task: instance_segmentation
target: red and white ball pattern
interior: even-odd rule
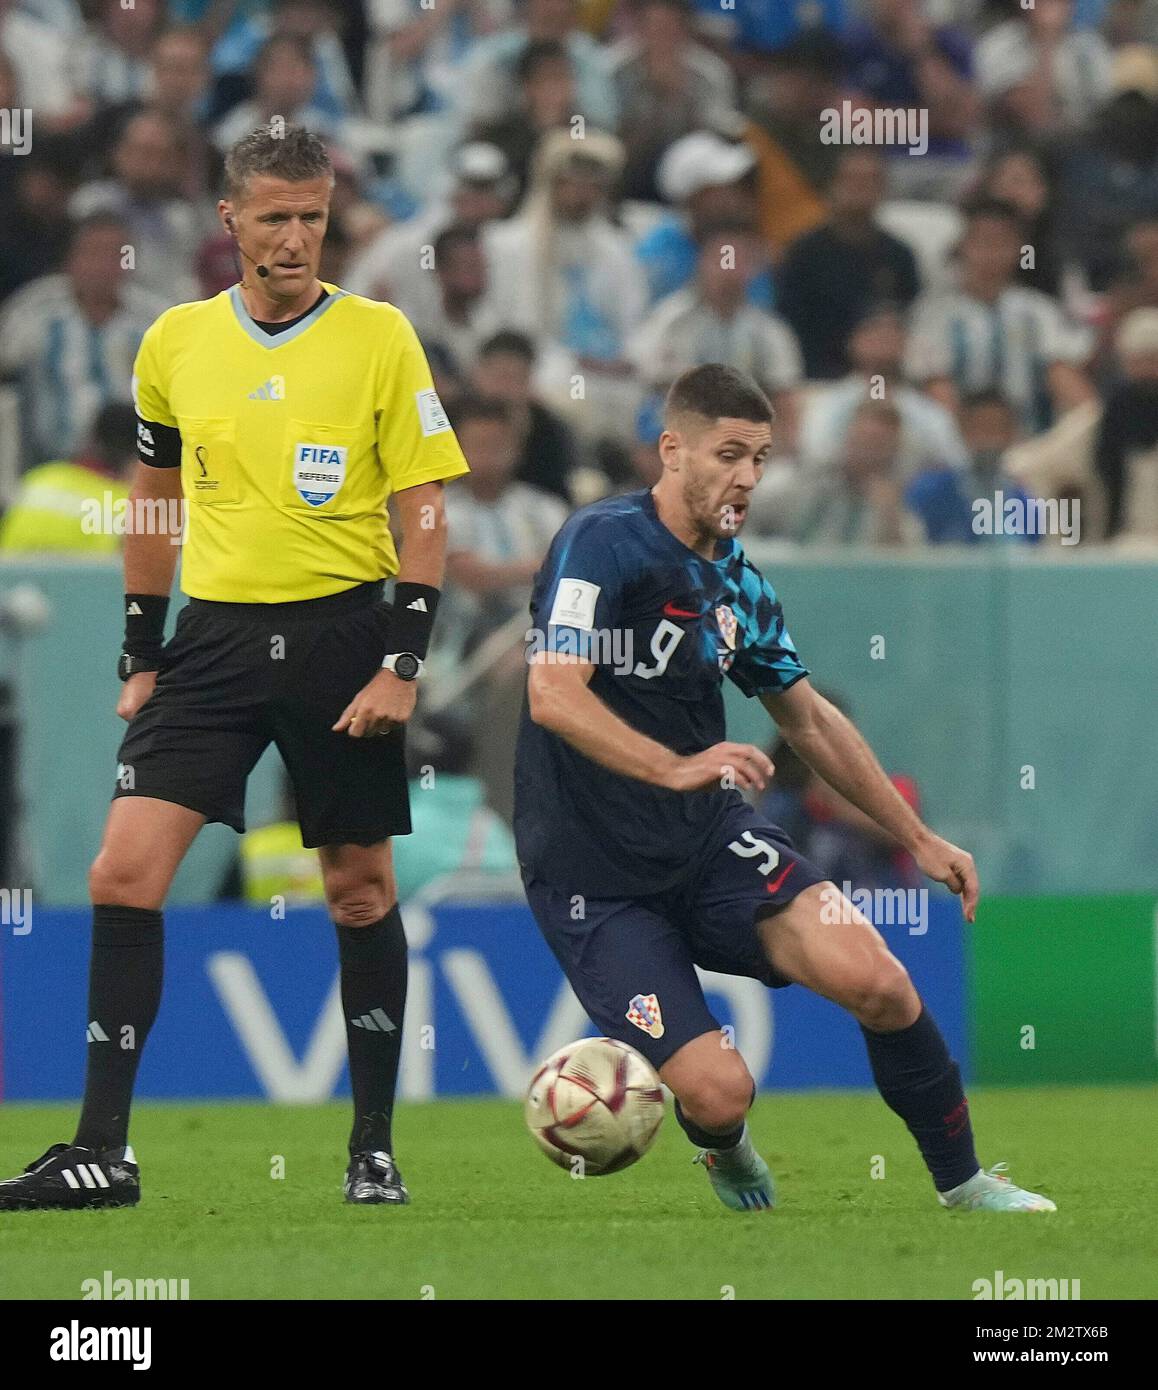
[[[586,1038],[562,1048],[541,1065],[530,1084],[525,1103],[525,1117],[529,1130],[543,1152],[560,1167],[594,1177],[622,1170],[641,1158],[654,1141],[665,1111],[660,1079],[646,1059],[629,1045],[609,1038]]]

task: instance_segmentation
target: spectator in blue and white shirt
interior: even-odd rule
[[[1008,204],[988,200],[973,205],[958,252],[959,273],[957,290],[923,298],[915,305],[906,360],[906,375],[956,413],[961,395],[989,389],[1000,389],[1016,410],[1022,427],[1030,432],[1046,428],[1055,417],[1092,398],[1094,391],[1084,369],[1093,349],[1090,333],[1070,320],[1052,297],[1017,283],[1025,233],[1017,212]]]
[[[83,442],[101,405],[126,398],[130,395],[133,363],[142,335],[169,302],[149,293],[124,272],[124,253],[131,236],[128,226],[113,215],[97,214],[76,225],[63,272],[35,279],[8,299],[0,316],[0,375],[14,379],[20,389],[25,450],[24,467],[73,454]]]

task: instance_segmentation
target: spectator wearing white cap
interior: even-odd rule
[[[756,156],[747,144],[730,142],[710,131],[697,131],[674,142],[664,153],[657,170],[657,185],[663,198],[673,209],[636,243],[635,255],[646,275],[649,298],[653,304],[689,284],[695,276],[702,231],[724,219],[753,219],[756,209],[754,178]],[[773,308],[774,294],[771,275],[766,265],[757,265],[747,294],[752,303],[767,310]]]
[[[611,70],[620,106],[619,134],[628,152],[623,183],[625,197],[649,200],[656,199],[655,167],[664,150],[678,138],[696,131],[718,127],[731,120],[736,106],[735,82],[730,67],[707,47],[694,41],[691,0],[630,0],[624,9],[633,26],[631,36],[619,42],[610,53]]]

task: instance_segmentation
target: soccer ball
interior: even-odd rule
[[[525,1120],[538,1146],[556,1165],[586,1175],[604,1175],[622,1170],[637,1161],[653,1143],[665,1111],[660,1079],[646,1059],[628,1044],[604,1037],[583,1039],[563,1047],[540,1066],[530,1084],[525,1103]]]

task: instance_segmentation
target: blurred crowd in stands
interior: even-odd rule
[[[442,644],[453,669],[526,610],[529,581],[569,509],[657,478],[662,393],[685,367],[718,360],[749,370],[777,405],[775,440],[744,534],[792,546],[1059,545],[1067,538],[976,524],[977,503],[1081,502],[1080,545],[1158,545],[1158,0],[0,0],[0,552],[116,550],[117,537],[80,528],[81,504],[96,493],[123,497],[133,466],[130,369],[142,332],[167,305],[215,294],[240,279],[233,245],[215,215],[224,150],[261,123],[304,124],[326,137],[337,173],[322,279],[397,305],[414,321],[473,471],[450,492],[451,542]]]

